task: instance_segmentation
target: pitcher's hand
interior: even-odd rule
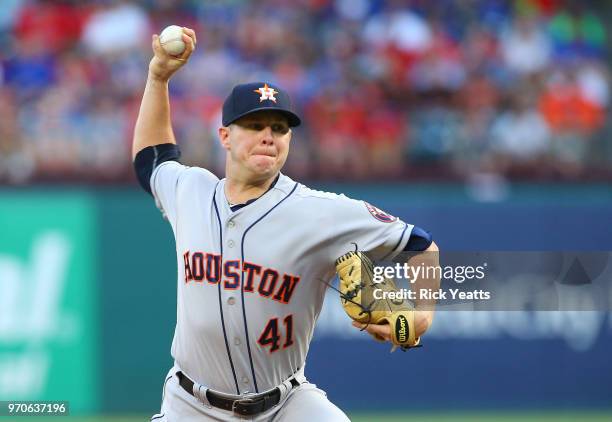
[[[168,54],[163,48],[160,43],[158,34],[152,35],[152,47],[154,52],[154,56],[151,60],[149,66],[149,77],[162,82],[167,82],[175,72],[183,66],[188,60],[195,48],[196,42],[196,36],[194,31],[189,28],[183,27],[183,33],[182,37],[186,47],[183,53],[179,56],[173,56]]]

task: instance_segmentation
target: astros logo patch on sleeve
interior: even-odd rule
[[[397,220],[397,217],[395,217],[370,204],[369,203],[364,201],[364,203],[366,207],[372,216],[378,220],[385,223],[389,223],[393,222]]]

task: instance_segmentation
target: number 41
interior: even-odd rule
[[[279,335],[278,318],[276,317],[270,319],[259,338],[258,343],[263,347],[270,347],[270,353],[274,352],[280,349],[281,336]],[[285,332],[286,334],[284,344],[282,345],[283,349],[293,345],[293,315],[291,314],[286,316],[283,320],[285,327]]]

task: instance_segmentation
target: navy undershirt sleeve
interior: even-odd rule
[[[143,189],[151,195],[150,178],[155,168],[160,164],[167,161],[178,161],[180,157],[180,150],[177,144],[166,143],[147,147],[137,153],[133,163],[136,175],[139,182]]]
[[[414,226],[409,239],[405,247],[404,246],[404,251],[424,251],[433,243],[432,235],[428,232],[418,226]]]

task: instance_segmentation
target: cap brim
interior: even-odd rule
[[[264,106],[264,107],[255,108],[237,116],[232,120],[226,123],[223,123],[224,126],[228,126],[237,120],[243,117],[256,112],[261,111],[267,110],[274,111],[281,113],[288,118],[288,123],[290,127],[295,127],[301,125],[301,119],[294,113],[288,110],[275,107],[269,107]]]

